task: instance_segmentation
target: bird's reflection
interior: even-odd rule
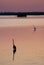
[[[14,38],[13,40],[13,59],[14,61],[14,56],[16,52],[16,47],[14,43]]]

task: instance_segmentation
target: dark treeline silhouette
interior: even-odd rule
[[[44,15],[44,12],[0,12],[0,16],[3,15],[3,16],[6,15],[15,15],[16,16],[17,14],[17,17],[26,17],[28,15]]]

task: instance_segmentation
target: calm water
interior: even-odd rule
[[[44,65],[44,16],[38,17],[31,17],[31,16],[27,18],[21,18],[7,17],[8,16],[4,17],[1,16],[0,19],[0,65]],[[14,39],[14,42],[17,48],[17,50],[14,56],[14,62],[13,60],[13,56],[12,49],[13,51],[12,46],[12,42],[13,44],[12,39]],[[33,30],[33,26],[36,26],[37,30],[34,32]]]

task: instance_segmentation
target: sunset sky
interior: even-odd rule
[[[0,11],[4,12],[5,11],[44,11],[44,0],[0,0]]]

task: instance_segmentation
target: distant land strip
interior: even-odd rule
[[[27,15],[44,15],[44,12],[0,12],[0,16],[12,16],[13,15],[19,17],[27,17]]]

